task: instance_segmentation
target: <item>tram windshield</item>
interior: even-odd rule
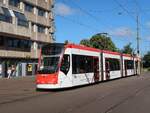
[[[60,57],[64,49],[64,45],[62,44],[49,44],[51,45],[47,45],[42,47],[41,56],[40,60],[39,65],[38,73],[41,74],[50,74],[54,73],[58,71],[58,66],[60,59]]]

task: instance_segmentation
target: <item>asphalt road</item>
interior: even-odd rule
[[[61,91],[57,91],[57,92],[52,91],[36,92],[35,89],[34,78],[23,78],[8,80],[2,79],[4,80],[0,80],[0,113],[150,113],[150,73],[146,73],[146,74],[139,76],[134,76],[102,83],[97,84],[79,88]]]

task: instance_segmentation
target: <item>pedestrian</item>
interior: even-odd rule
[[[12,70],[11,72],[11,67],[8,67],[7,74],[7,76],[8,80],[11,76]]]
[[[14,77],[15,77],[16,73],[16,69],[14,65],[12,65],[11,72],[11,76]]]

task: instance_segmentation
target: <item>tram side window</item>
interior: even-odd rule
[[[73,67],[72,71],[73,69],[73,74],[84,73],[85,73],[84,60],[83,56],[77,55],[72,55],[72,69]]]
[[[120,63],[119,59],[111,58],[107,58],[106,57],[105,62],[109,62],[109,67],[110,71],[113,71],[120,70]]]
[[[93,72],[93,57],[80,55],[72,55],[72,69],[73,67],[72,71],[73,69],[73,74],[88,73]]]
[[[125,60],[125,65],[127,69],[134,69],[134,64],[133,60]]]
[[[68,55],[64,55],[62,61],[60,70],[65,74],[67,74],[70,68],[70,56]]]
[[[86,56],[85,63],[86,73],[94,72],[94,61],[93,57],[90,56]]]

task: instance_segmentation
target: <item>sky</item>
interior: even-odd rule
[[[88,39],[92,37],[94,35],[98,33],[108,33],[112,40],[119,49],[122,49],[126,44],[131,43],[132,49],[133,47],[135,52],[137,47],[136,48],[137,43],[136,39],[137,27],[136,18],[138,14],[139,18],[139,25],[140,47],[140,51],[141,55],[145,54],[148,51],[150,51],[150,0],[55,0],[54,14],[55,16],[55,34],[56,42],[58,42],[62,43],[66,40],[69,40],[69,42],[79,44],[79,42],[83,39]]]

